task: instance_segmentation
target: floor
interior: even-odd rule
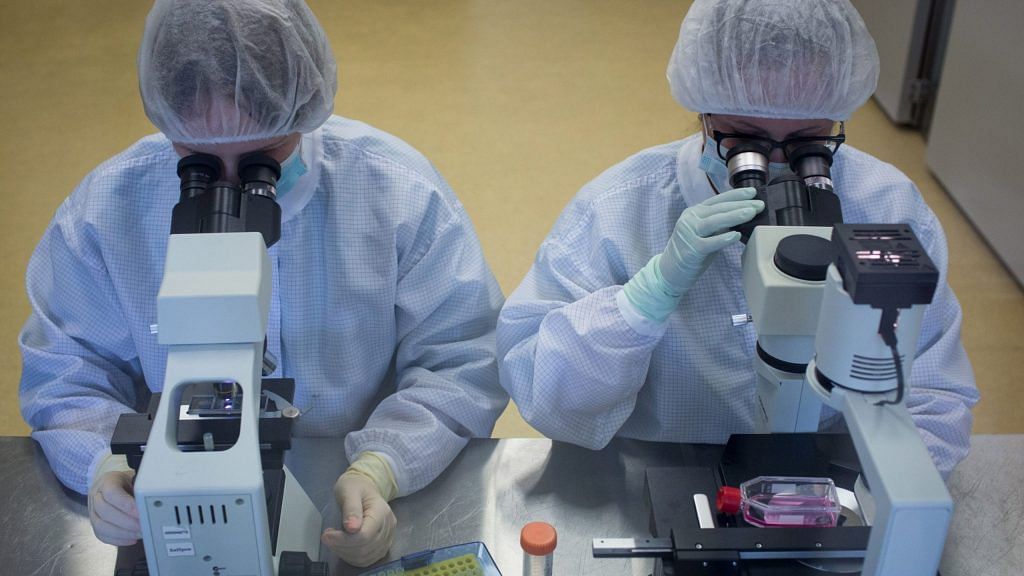
[[[648,0],[639,11],[635,4],[616,0],[564,0],[388,2],[310,0],[334,47],[341,74],[335,112],[367,122],[402,137],[432,160],[460,196],[476,226],[487,257],[505,293],[512,291],[530,266],[535,250],[566,203],[585,182],[638,150],[686,136],[697,129],[696,115],[674,104],[663,74],[687,2]],[[135,56],[148,6],[136,0],[96,0],[86,3],[38,0],[8,4],[0,28],[0,122],[8,135],[0,140],[0,192],[3,196],[0,295],[0,435],[24,435],[28,430],[16,410],[20,360],[16,336],[29,311],[23,286],[26,261],[57,206],[91,168],[154,129],[143,114],[138,95]],[[871,101],[847,122],[850,143],[897,166],[917,183],[944,226],[950,243],[950,281],[964,308],[963,340],[973,363],[982,399],[975,411],[974,433],[1024,433],[1024,394],[1015,360],[1024,357],[1019,327],[1024,324],[1024,299],[1020,288],[931,175],[924,162],[926,144],[919,133],[893,126]],[[496,437],[536,435],[511,408],[496,426]]]

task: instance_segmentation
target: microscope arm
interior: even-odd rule
[[[269,576],[274,572],[258,435],[260,377],[271,287],[270,264],[263,238],[259,233],[174,234],[169,239],[164,278],[158,298],[159,342],[169,348],[162,396],[134,487],[150,575],[165,575],[207,572],[210,566],[231,566],[234,570]],[[191,383],[210,381],[234,381],[243,392],[239,438],[232,448],[216,452],[181,452],[177,447],[177,412],[184,389]],[[196,509],[196,522],[181,516]],[[199,516],[200,509],[209,513],[206,518]]]
[[[843,413],[875,508],[862,574],[869,576],[935,576],[938,568],[953,507],[951,497],[904,403],[925,308],[931,302],[939,273],[908,225],[836,225],[832,231],[837,261],[828,269],[815,343],[815,356],[809,363],[805,375],[808,388],[824,402]]]
[[[953,508],[952,500],[911,417],[904,404],[877,405],[877,398],[872,395],[834,389],[832,395],[842,397],[842,411],[875,504],[875,511],[862,574],[878,576],[932,576],[937,573]]]

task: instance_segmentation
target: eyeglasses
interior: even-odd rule
[[[799,147],[806,144],[820,144],[826,146],[834,154],[845,140],[845,122],[839,121],[837,133],[825,136],[819,135],[795,137],[778,141],[762,136],[740,133],[723,132],[716,130],[712,130],[712,137],[717,145],[717,153],[722,160],[726,160],[726,154],[729,149],[741,144],[754,144],[766,150],[769,157],[775,149],[780,149],[787,160],[790,154]]]

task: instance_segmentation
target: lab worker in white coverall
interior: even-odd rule
[[[281,238],[269,251],[274,274],[267,344],[280,363],[273,376],[296,380],[295,405],[304,411],[293,430],[299,435],[339,437],[351,465],[334,486],[344,526],[327,528],[321,539],[351,565],[368,565],[387,554],[397,522],[387,501],[425,487],[452,461],[472,436],[488,436],[508,397],[497,383],[493,328],[503,299],[464,209],[443,178],[423,156],[397,138],[360,122],[332,115],[337,82],[336,63],[323,29],[301,0],[159,0],[148,15],[138,59],[140,89],[146,114],[162,132],[141,140],[92,171],[60,207],[31,258],[26,283],[33,311],[20,336],[24,367],[20,387],[21,411],[62,483],[88,495],[94,532],[105,542],[127,546],[141,537],[132,490],[133,473],[107,448],[119,414],[145,408],[148,396],[162,388],[167,352],[152,333],[173,207],[179,199],[178,158],[198,151],[220,157],[224,179],[233,181],[240,156],[263,151],[282,164],[277,197],[282,210]]]
[[[846,119],[874,93],[879,65],[875,44],[858,13],[847,0],[696,0],[685,18],[667,70],[671,93],[683,107],[700,114],[702,131],[681,140],[643,150],[602,173],[576,194],[538,250],[532,268],[501,310],[497,333],[501,380],[527,422],[549,437],[598,450],[616,436],[655,441],[723,444],[730,434],[754,432],[756,411],[755,332],[752,324],[734,328],[729,315],[748,310],[741,282],[741,235],[729,228],[749,221],[764,208],[751,188],[730,189],[725,157],[729,148],[750,140],[772,148],[769,177],[788,173],[787,154],[792,145],[812,140],[835,150],[832,174],[845,222],[910,223],[942,274],[935,296],[925,315],[906,404],[938,469],[945,477],[968,452],[972,406],[979,400],[973,373],[960,339],[961,309],[947,282],[947,242],[940,225],[912,182],[895,167],[843,143]],[[827,410],[823,424],[831,424],[837,415]]]

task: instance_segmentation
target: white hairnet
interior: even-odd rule
[[[310,9],[302,0],[158,0],[148,15],[138,58],[140,90],[146,114],[154,124],[173,141],[188,143],[221,143],[264,139],[296,132],[310,132],[323,124],[332,112],[337,83],[337,67],[326,35]]]
[[[668,66],[667,74],[674,98],[690,111],[772,118],[845,120],[875,91],[879,70],[879,62],[875,44],[858,12],[847,0],[696,0],[682,22],[679,37]]]

